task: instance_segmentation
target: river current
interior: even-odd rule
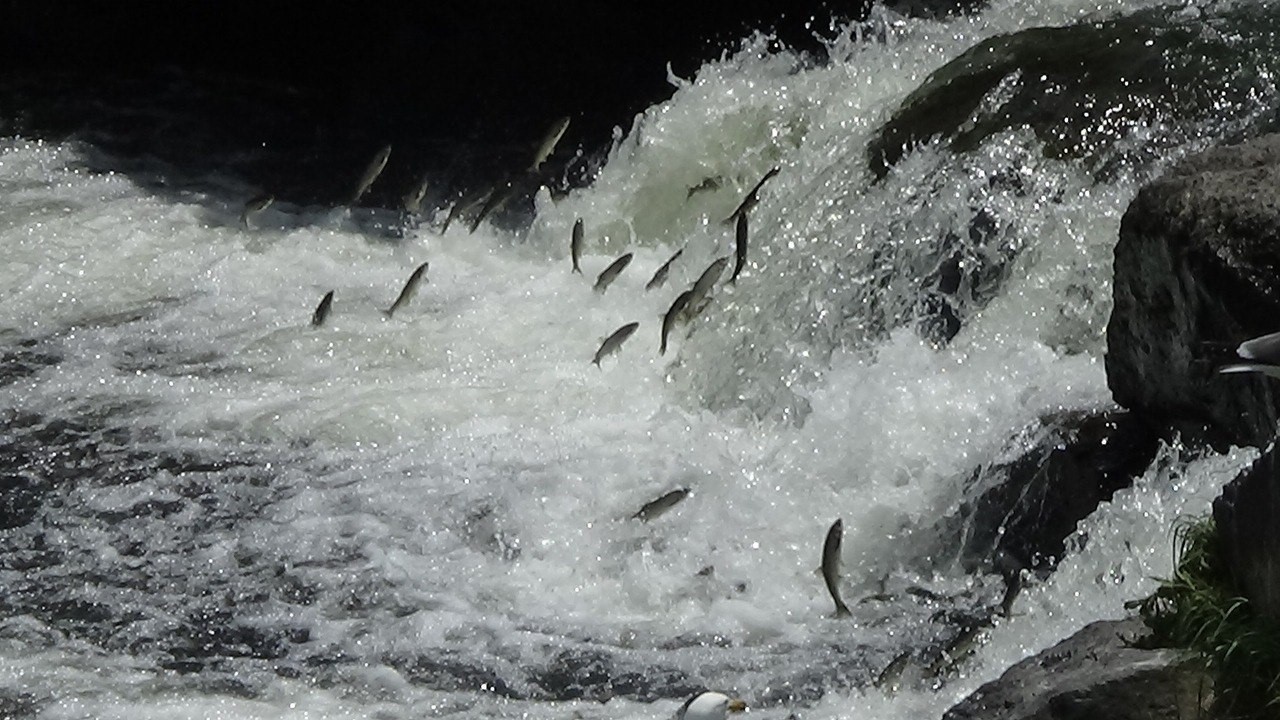
[[[1123,143],[1164,147],[1158,158],[1101,175],[1083,161],[1052,157],[1028,129],[1000,131],[965,153],[925,141],[877,182],[866,164],[867,142],[911,91],[970,46],[1004,33],[1156,12],[1162,21],[1209,27],[1217,9],[1060,0],[1048,3],[996,2],[974,17],[922,21],[878,10],[870,20],[827,31],[828,60],[801,57],[758,36],[687,78],[671,76],[675,94],[620,130],[590,183],[567,192],[539,189],[529,210],[498,222],[444,224],[447,202],[415,219],[397,210],[277,201],[243,225],[242,203],[262,191],[231,172],[191,174],[146,157],[120,166],[87,136],[49,142],[14,133],[0,138],[0,470],[6,487],[0,558],[0,712],[20,718],[667,718],[691,692],[706,686],[741,696],[759,718],[935,718],[982,683],[1097,618],[1117,618],[1172,568],[1171,523],[1201,512],[1256,451],[1205,452],[1165,443],[1144,475],[1082,522],[1054,572],[1030,579],[1009,615],[982,626],[973,655],[944,659],[942,649],[1001,602],[1001,578],[960,569],[950,524],[978,472],[1028,450],[1045,417],[1112,408],[1103,365],[1113,249],[1122,213],[1144,180],[1223,136],[1215,123],[1171,117],[1122,127]],[[723,222],[762,175],[778,166],[751,212],[747,262],[737,282],[715,286],[708,305],[658,352],[663,313],[716,257],[734,257],[734,226]],[[838,619],[818,569],[826,528],[843,519],[842,592],[854,616]],[[430,263],[419,292],[390,318],[384,313],[415,266]],[[633,517],[647,502],[680,487],[690,496],[648,522]],[[604,337],[631,321],[639,330],[596,367],[590,362]],[[1263,83],[1230,121],[1267,114],[1276,100]],[[634,259],[603,294],[592,287],[603,268],[628,251]],[[572,273],[568,240],[578,217],[585,227],[581,274]],[[315,305],[332,289],[333,308],[323,327],[310,326]],[[651,275],[679,249],[665,285],[646,291]],[[896,681],[875,682],[904,653],[909,659]]]

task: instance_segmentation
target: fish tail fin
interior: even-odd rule
[[[1239,363],[1221,366],[1218,370],[1218,374],[1251,373],[1259,373],[1273,377],[1280,378],[1280,366],[1266,364],[1264,363]]]

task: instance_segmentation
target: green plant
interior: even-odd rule
[[[1280,627],[1252,612],[1246,599],[1238,595],[1223,558],[1218,534],[1212,517],[1199,518],[1180,518],[1174,526],[1175,572],[1151,596],[1131,603],[1152,632],[1151,645],[1188,649],[1203,659],[1214,678],[1219,708],[1230,716],[1274,716],[1280,709]]]

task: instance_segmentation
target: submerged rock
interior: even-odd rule
[[[1224,487],[1222,494],[1213,503],[1213,513],[1223,555],[1235,588],[1247,599],[1253,611],[1272,621],[1280,621],[1280,526],[1275,521],[1280,515],[1280,459],[1277,455],[1277,448],[1273,445],[1265,454]]]
[[[1124,215],[1115,252],[1113,312],[1107,329],[1107,380],[1117,403],[1160,422],[1183,427],[1208,426],[1211,439],[1230,444],[1265,447],[1275,435],[1278,417],[1275,382],[1256,375],[1219,375],[1215,368],[1234,357],[1234,347],[1243,340],[1280,329],[1280,136],[1272,135],[1236,146],[1220,148],[1190,158],[1141,190]]]
[[[1160,438],[1154,428],[1135,415],[1118,410],[1094,414],[1072,413],[1045,421],[1032,439],[1020,438],[1015,443],[1030,443],[1030,449],[1012,460],[978,468],[971,480],[970,499],[961,504],[960,515],[964,528],[960,561],[967,572],[998,570],[1006,574],[1025,568],[1048,569],[1063,555],[1064,541],[1075,529],[1077,524],[1122,487],[1127,487],[1152,461]]]
[[[880,179],[914,146],[939,136],[956,153],[971,150],[996,133],[1028,126],[1043,144],[1046,155],[1056,158],[1086,158],[1102,176],[1131,160],[1157,159],[1162,145],[1149,139],[1128,148],[1123,142],[1133,131],[1172,119],[1199,120],[1215,119],[1216,132],[1229,132],[1234,120],[1242,121],[1233,131],[1246,133],[1256,108],[1250,93],[1267,91],[1264,66],[1275,52],[1273,33],[1263,32],[1280,24],[1274,11],[1255,7],[1234,7],[1207,18],[1197,10],[1152,9],[1109,21],[1029,29],[981,42],[929,76],[902,104],[867,146],[869,169]],[[1162,128],[1164,142],[1179,143],[1175,123]]]
[[[1145,631],[1141,622],[1136,620],[1094,622],[1058,644],[1009,668],[1000,678],[987,683],[943,715],[943,720],[1059,720],[1094,717],[1110,720],[1159,720],[1207,716],[1213,696],[1207,676],[1196,661],[1175,650],[1144,650],[1132,646],[1131,641]]]

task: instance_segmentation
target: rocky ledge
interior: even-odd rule
[[[1170,720],[1206,716],[1212,700],[1211,686],[1198,661],[1174,650],[1147,650],[1134,647],[1132,642],[1146,631],[1140,620],[1133,619],[1121,621],[1100,621],[1091,624],[1055,646],[1015,664],[998,679],[985,684],[943,716],[943,720],[1061,720],[1093,717],[1111,720]]]
[[[1272,135],[1237,146],[1219,148],[1190,158],[1141,190],[1125,214],[1115,252],[1114,308],[1107,332],[1106,376],[1116,402],[1159,424],[1207,432],[1209,439],[1225,444],[1267,446],[1275,435],[1277,423],[1276,384],[1258,375],[1217,375],[1217,366],[1234,358],[1234,347],[1247,338],[1280,330],[1280,165],[1280,135]]]

